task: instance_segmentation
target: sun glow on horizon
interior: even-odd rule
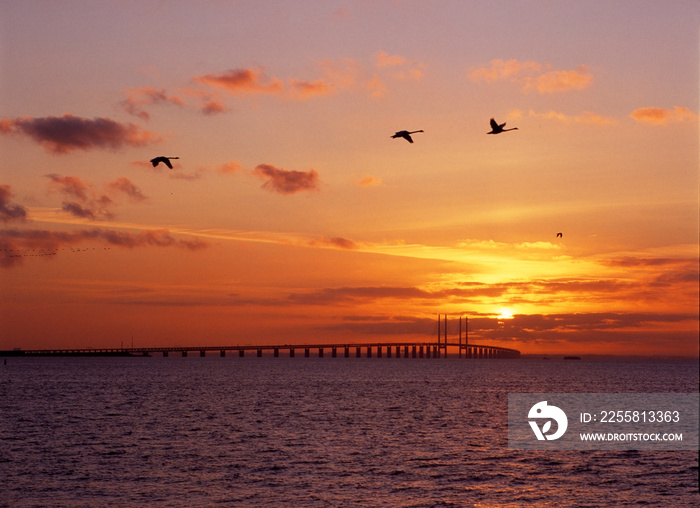
[[[499,309],[499,315],[496,317],[500,320],[507,319],[513,319],[514,313],[512,309],[503,307],[505,308],[503,308]]]

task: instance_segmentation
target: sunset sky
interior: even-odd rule
[[[698,143],[700,11],[696,1],[278,1],[0,1],[0,349],[142,346],[214,345],[432,340],[438,314],[451,314],[449,338],[457,340],[457,315],[469,316],[470,342],[516,348],[530,354],[698,355]],[[488,136],[490,117],[519,130]],[[177,156],[172,170],[148,162],[158,155]],[[403,130],[419,130],[412,144],[389,136]]]

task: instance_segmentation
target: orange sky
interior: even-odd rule
[[[0,348],[109,347],[132,344],[144,346],[415,340],[434,338],[437,314],[451,313],[450,336],[456,340],[458,315],[469,315],[471,342],[517,348],[524,353],[698,355],[698,12],[695,2],[507,2],[280,2],[273,10],[257,2],[29,2],[5,4],[0,20],[0,99]],[[488,136],[490,117],[519,130]],[[147,162],[157,155],[178,156],[173,170]],[[412,144],[389,136],[403,130],[419,130]]]

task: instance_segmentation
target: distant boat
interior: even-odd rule
[[[566,356],[562,358],[565,360],[581,360],[581,357],[579,356]]]

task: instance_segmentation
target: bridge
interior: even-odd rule
[[[324,357],[329,353],[330,357],[402,358],[436,358],[447,357],[447,347],[458,348],[458,358],[488,359],[499,358],[520,358],[520,352],[512,349],[486,345],[449,343],[421,342],[382,342],[378,343],[313,344],[254,345],[198,346],[112,348],[37,349],[29,350],[0,350],[0,356],[19,356],[23,357],[44,356],[150,356],[157,354],[167,357],[171,354],[178,354],[186,358],[191,353],[196,353],[203,358],[209,352],[218,352],[220,357],[225,357],[229,352],[239,357],[245,357],[248,352],[258,357],[267,356],[279,357],[282,352],[292,358],[297,356],[297,352],[305,357],[315,356]]]
[[[253,345],[181,346],[99,348],[0,350],[0,356],[140,356],[147,357],[157,353],[167,358],[171,353],[187,357],[189,353],[198,353],[200,357],[205,357],[207,353],[218,352],[220,357],[226,357],[228,352],[239,357],[245,357],[247,353],[254,353],[257,357],[268,356],[279,357],[281,351],[286,352],[289,357],[296,357],[298,352],[305,357],[316,356],[325,358],[327,351],[332,358],[341,357],[392,358],[447,358],[448,348],[457,348],[457,358],[474,359],[512,359],[520,357],[520,351],[504,347],[469,343],[468,336],[468,320],[465,319],[465,337],[462,341],[462,321],[460,316],[458,342],[448,342],[447,331],[447,315],[444,315],[444,336],[440,315],[438,319],[438,328],[437,341],[408,341],[361,343],[325,343],[303,344]]]

